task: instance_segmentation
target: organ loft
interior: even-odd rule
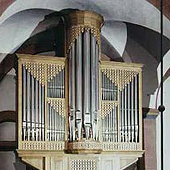
[[[80,11],[70,11],[67,15],[63,17],[66,26],[65,37],[65,57],[58,56],[18,55],[18,131],[18,156],[25,162],[40,170],[116,170],[124,169],[138,160],[143,154],[142,139],[142,100],[141,96],[142,88],[142,65],[140,64],[109,61],[105,61],[102,57],[100,34],[104,21],[103,16],[91,11]]]

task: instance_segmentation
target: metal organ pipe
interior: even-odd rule
[[[98,66],[97,68],[98,63],[97,60],[98,62],[98,57],[96,53],[96,42],[94,37],[93,34],[90,34],[91,38],[91,115],[92,113],[91,118],[91,122],[93,135],[93,139],[95,139],[97,136],[97,130],[96,132],[97,125],[97,121],[98,105],[98,81],[97,83],[98,76],[97,71],[98,73]]]
[[[39,115],[38,110],[38,82],[36,79],[36,83],[35,86],[36,84],[35,91],[35,97],[36,95],[35,102],[36,103],[35,107],[36,105],[35,110],[36,110],[35,113],[36,127],[35,126],[36,136],[36,142],[38,139],[38,113]]]
[[[45,124],[44,117],[45,113],[44,110],[45,112],[44,104],[45,98],[44,97],[45,93],[45,89],[43,85],[42,88],[42,139],[44,142],[44,130]]]
[[[95,59],[95,66],[96,64],[95,69],[95,78],[96,76],[95,81],[95,86],[96,84],[95,93],[95,100],[96,104],[95,105],[95,119],[96,125],[95,123],[94,133],[97,141],[98,139],[98,133],[99,135],[98,130],[98,115],[99,111],[98,113],[99,107],[99,48],[98,44],[96,40],[96,38],[94,38],[95,46],[96,46]]]
[[[31,93],[32,91],[31,97],[32,105],[31,103],[32,107],[32,116],[31,121],[32,119],[31,123],[32,121],[32,133],[31,137],[32,135],[32,140],[34,140],[34,123],[35,125],[34,118],[34,79],[32,75],[31,77]]]
[[[138,79],[137,81],[138,75],[136,75],[135,78],[135,142],[139,141],[138,140],[138,91],[137,87]]]
[[[89,137],[90,133],[90,115],[91,117],[90,112],[90,33],[89,31],[85,31],[84,34],[84,43],[83,50],[84,48],[83,61],[84,62],[83,69],[83,78],[84,88],[83,92],[85,93],[83,93],[84,99],[84,105],[83,105],[84,107],[83,112],[84,122],[86,138],[87,140],[90,136]]]
[[[26,116],[26,70],[24,66],[22,67],[23,73],[23,81],[22,85],[23,89],[23,120],[22,118],[23,122],[23,126],[22,124],[23,128],[23,140],[26,140],[26,129],[27,123],[26,119],[27,121]]]
[[[27,139],[29,142],[30,138],[30,74],[27,70]]]
[[[132,103],[131,108],[131,117],[132,131],[132,142],[134,142],[134,128],[135,130],[134,125],[134,81],[132,81],[131,84],[131,101],[132,99],[131,105]]]
[[[75,43],[73,43],[72,46],[71,62],[72,63],[71,66],[71,75],[72,73],[71,78],[72,78],[71,85],[72,83],[71,89],[72,87],[71,92],[72,92],[71,97],[71,110],[72,108],[75,113]]]
[[[39,135],[37,136],[39,136],[39,140],[41,140],[41,119],[42,115],[41,108],[42,107],[41,104],[41,94],[42,96],[41,91],[41,85],[39,82],[39,104],[38,109],[39,107],[39,112],[38,117],[39,117],[38,121],[39,127],[38,126],[39,130],[38,128]]]
[[[69,68],[71,73],[71,87],[70,92],[71,102],[70,100],[71,104],[70,102],[71,106],[70,104],[71,117],[72,131],[72,136],[73,134],[72,138],[74,139],[72,139],[74,142],[75,138],[75,45],[73,42],[71,49],[71,67]]]
[[[81,138],[82,124],[82,33],[80,33],[80,34],[76,41],[76,95],[75,93],[76,97],[76,124],[78,132],[78,134],[77,134],[79,139]]]
[[[128,142],[130,142],[131,134],[131,127],[130,114],[131,114],[130,109],[131,111],[130,104],[130,100],[131,102],[130,97],[130,83],[128,83],[127,87],[128,85],[128,118],[127,116],[128,122]]]
[[[73,132],[74,134],[73,130],[74,126],[73,121],[73,117],[72,113],[73,115],[71,104],[72,106],[72,100],[71,102],[72,98],[72,71],[71,73],[72,69],[71,70],[72,66],[72,57],[71,59],[72,53],[72,47],[69,52],[69,60],[68,58],[69,62],[69,66],[68,64],[69,68],[69,117],[68,119],[69,123],[68,121],[69,125],[69,138],[72,142],[73,138]]]
[[[125,125],[124,129],[125,137],[125,141],[123,142],[127,142],[127,86],[125,86],[125,113],[124,120],[125,122],[124,127]]]

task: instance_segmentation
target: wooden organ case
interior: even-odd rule
[[[75,11],[69,15],[67,30],[66,58],[58,57],[23,55],[18,55],[18,155],[24,161],[38,169],[45,170],[101,170],[105,169],[110,170],[114,169],[117,170],[123,169],[136,161],[143,154],[142,145],[142,101],[141,97],[142,87],[142,64],[123,63],[101,60],[100,32],[103,22],[103,18],[99,15],[90,11]]]

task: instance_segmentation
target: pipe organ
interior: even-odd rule
[[[122,63],[110,61],[101,61],[100,31],[104,21],[100,15],[90,11],[74,11],[67,15],[66,58],[59,57],[23,55],[18,54],[18,154],[26,162],[39,169],[48,170],[60,169],[61,170],[83,170],[88,169],[95,170],[104,168],[108,161],[111,161],[110,169],[122,169],[142,155],[142,109],[141,96],[142,64]],[[127,154],[118,154],[123,151],[130,151],[127,158]],[[114,165],[115,160],[120,165]]]

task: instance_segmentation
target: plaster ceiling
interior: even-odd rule
[[[9,53],[15,51],[25,40],[29,38],[33,31],[40,21],[42,21],[45,16],[46,15],[54,11],[59,11],[68,8],[92,10],[97,12],[104,16],[106,21],[106,25],[103,29],[103,34],[106,39],[113,45],[120,55],[123,53],[126,40],[126,28],[121,23],[122,31],[121,36],[115,36],[111,33],[116,31],[117,24],[114,25],[114,21],[124,21],[144,26],[159,32],[159,11],[151,4],[144,0],[121,0],[123,1],[115,0],[109,0],[105,1],[101,0],[96,1],[94,0],[86,0],[88,1],[77,0],[73,1],[69,0],[44,0],[43,3],[39,0],[29,0],[31,1],[23,0],[18,0],[11,4],[7,9],[2,15],[0,19],[0,44],[2,43],[0,50],[1,53]],[[166,29],[170,24],[168,20],[165,18],[165,35],[170,38],[170,32]],[[116,44],[116,39],[121,45]],[[107,24],[111,22],[113,24]],[[122,38],[120,43],[120,37]],[[112,37],[109,36],[112,35]],[[112,40],[115,39],[115,41]]]
[[[160,30],[159,25],[159,10],[145,0],[121,0],[123,1],[115,0],[97,0],[99,1],[91,0],[85,0],[87,1],[77,0],[72,1],[70,0],[43,0],[43,4],[41,0],[18,0],[12,3],[2,15],[0,19],[0,44],[2,44],[0,47],[0,53],[3,53],[0,56],[0,61],[5,57],[5,53],[12,53],[18,49],[23,43],[31,37],[42,32],[48,28],[50,24],[54,24],[58,20],[54,20],[49,23],[45,23],[44,27],[39,27],[39,25],[44,19],[47,15],[56,11],[61,11],[61,10],[70,8],[86,10],[92,10],[103,15],[105,20],[105,24],[102,30],[102,37],[104,42],[108,42],[108,47],[114,49],[112,51],[119,56],[122,56],[126,46],[127,40],[127,28],[125,22],[132,23],[136,25],[140,25],[144,27],[148,28],[157,32]],[[166,37],[170,38],[170,33],[168,29],[170,27],[170,23],[168,19],[164,16],[164,32]]]

